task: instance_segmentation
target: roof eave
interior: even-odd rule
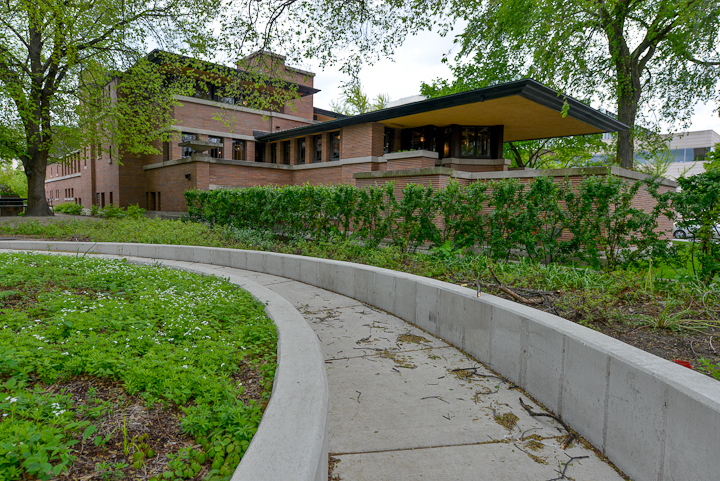
[[[607,132],[626,130],[628,126],[570,97],[564,96],[532,79],[524,79],[474,90],[420,101],[344,118],[324,122],[320,124],[299,127],[256,137],[257,140],[268,142],[318,133],[364,123],[377,122],[440,109],[517,95],[559,112],[561,112],[565,101],[569,104],[568,113],[571,117]]]

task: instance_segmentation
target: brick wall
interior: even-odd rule
[[[303,185],[307,183],[314,185],[336,185],[342,183],[343,179],[343,166],[338,165],[338,166],[318,168],[319,169],[314,169],[294,170],[293,181],[295,185]]]
[[[193,162],[165,167],[146,171],[146,191],[151,199],[153,192],[156,198],[158,193],[160,193],[160,206],[152,205],[152,199],[148,204],[148,210],[160,210],[173,212],[186,211],[186,201],[183,192],[197,188],[197,167],[199,163]],[[190,179],[185,178],[189,173]]]
[[[393,159],[389,159],[386,164],[386,170],[403,170],[410,169],[431,168],[435,167],[435,159],[426,157],[413,157],[411,158]]]
[[[381,157],[383,154],[384,132],[384,125],[377,123],[363,124],[346,127],[341,129],[341,152],[340,159],[346,159],[370,156]]]
[[[210,167],[209,184],[220,185],[228,185],[240,187],[250,187],[260,185],[287,185],[292,183],[293,172],[287,169],[280,169],[244,166],[237,166],[217,164],[208,164]]]

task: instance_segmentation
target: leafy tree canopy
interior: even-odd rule
[[[272,57],[246,57],[260,48],[287,52],[289,62],[311,56],[326,64],[342,62],[346,73],[358,72],[360,60],[390,52],[411,29],[421,28],[424,22],[402,23],[408,8],[332,0],[270,1],[245,0],[238,3],[211,0],[106,0],[63,2],[45,0],[9,0],[0,5],[0,125],[14,126],[21,133],[19,158],[28,177],[29,192],[28,215],[50,215],[44,192],[45,167],[49,161],[61,161],[67,154],[83,147],[90,155],[155,152],[151,142],[171,137],[172,109],[179,97],[204,92],[226,98],[240,99],[243,105],[268,110],[298,97],[292,83],[302,80],[302,75],[282,74]],[[232,113],[219,109],[217,118],[232,126]],[[12,145],[4,143],[2,158]],[[161,49],[157,55],[147,56],[155,48]]]
[[[340,100],[335,101],[331,101],[330,109],[338,113],[350,116],[386,108],[390,97],[386,94],[379,94],[376,98],[371,100],[358,83],[352,83],[346,87]]]
[[[617,135],[616,156],[623,167],[633,168],[634,139],[653,130],[660,121],[678,125],[687,124],[696,102],[718,99],[720,8],[720,1],[676,0],[603,0],[598,2],[547,0],[454,0],[449,10],[468,25],[456,39],[459,49],[453,64],[453,73],[459,81],[437,85],[441,89],[481,84],[486,85],[529,77],[586,102],[595,101],[615,111],[619,120],[632,128]]]

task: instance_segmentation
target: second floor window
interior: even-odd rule
[[[190,141],[194,140],[197,140],[197,135],[195,134],[183,133],[181,137],[183,143],[184,142]],[[183,158],[190,157],[193,152],[194,154],[194,150],[188,147],[182,147],[182,151],[181,155]]]
[[[233,157],[232,155],[233,160],[239,160],[243,161],[246,160],[245,149],[245,140],[235,139],[233,141]]]
[[[287,141],[283,142],[283,163],[289,165],[290,163],[290,159],[291,145],[290,141]]]
[[[335,161],[340,159],[340,132],[332,132],[330,135],[330,160]]]
[[[255,144],[255,162],[264,162],[265,160],[265,148],[266,144],[257,142]]]
[[[273,163],[277,163],[277,143],[273,143],[271,144],[270,153],[270,162]]]
[[[322,135],[318,135],[313,137],[313,162],[322,162]]]
[[[219,144],[219,147],[215,148],[209,150],[209,155],[213,158],[221,159],[225,157],[223,157],[223,138],[218,137],[209,136],[208,141],[215,144]]]
[[[384,152],[385,154],[393,152],[393,146],[394,142],[395,130],[391,128],[384,128]]]
[[[306,143],[305,139],[301,139],[299,140],[298,141],[298,151],[297,164],[303,164],[305,163],[306,153]]]

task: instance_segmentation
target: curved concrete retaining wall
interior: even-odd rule
[[[163,266],[209,275],[218,275],[241,287],[266,306],[264,311],[276,324],[278,335],[277,357],[278,361],[271,398],[249,447],[230,481],[260,480],[275,481],[280,480],[327,481],[328,465],[328,413],[329,394],[324,360],[317,336],[299,312],[285,299],[273,291],[247,279],[198,264],[190,264],[165,258]],[[28,243],[11,247],[0,241],[0,248],[34,249],[43,250],[48,244]],[[52,250],[77,252],[79,244],[67,243]],[[129,258],[130,263],[152,264],[150,259]],[[96,253],[113,254],[101,248],[89,250]],[[81,253],[88,251],[89,245],[82,245]]]
[[[555,413],[586,438],[635,481],[690,480],[717,481],[720,470],[720,383],[700,374],[558,317],[489,295],[477,298],[472,290],[426,278],[368,266],[329,260],[263,252],[213,248],[132,244],[107,244],[8,241],[0,243],[0,248],[63,250],[170,259],[234,267],[286,277],[336,292],[376,306],[418,326],[462,349],[521,387]]]

